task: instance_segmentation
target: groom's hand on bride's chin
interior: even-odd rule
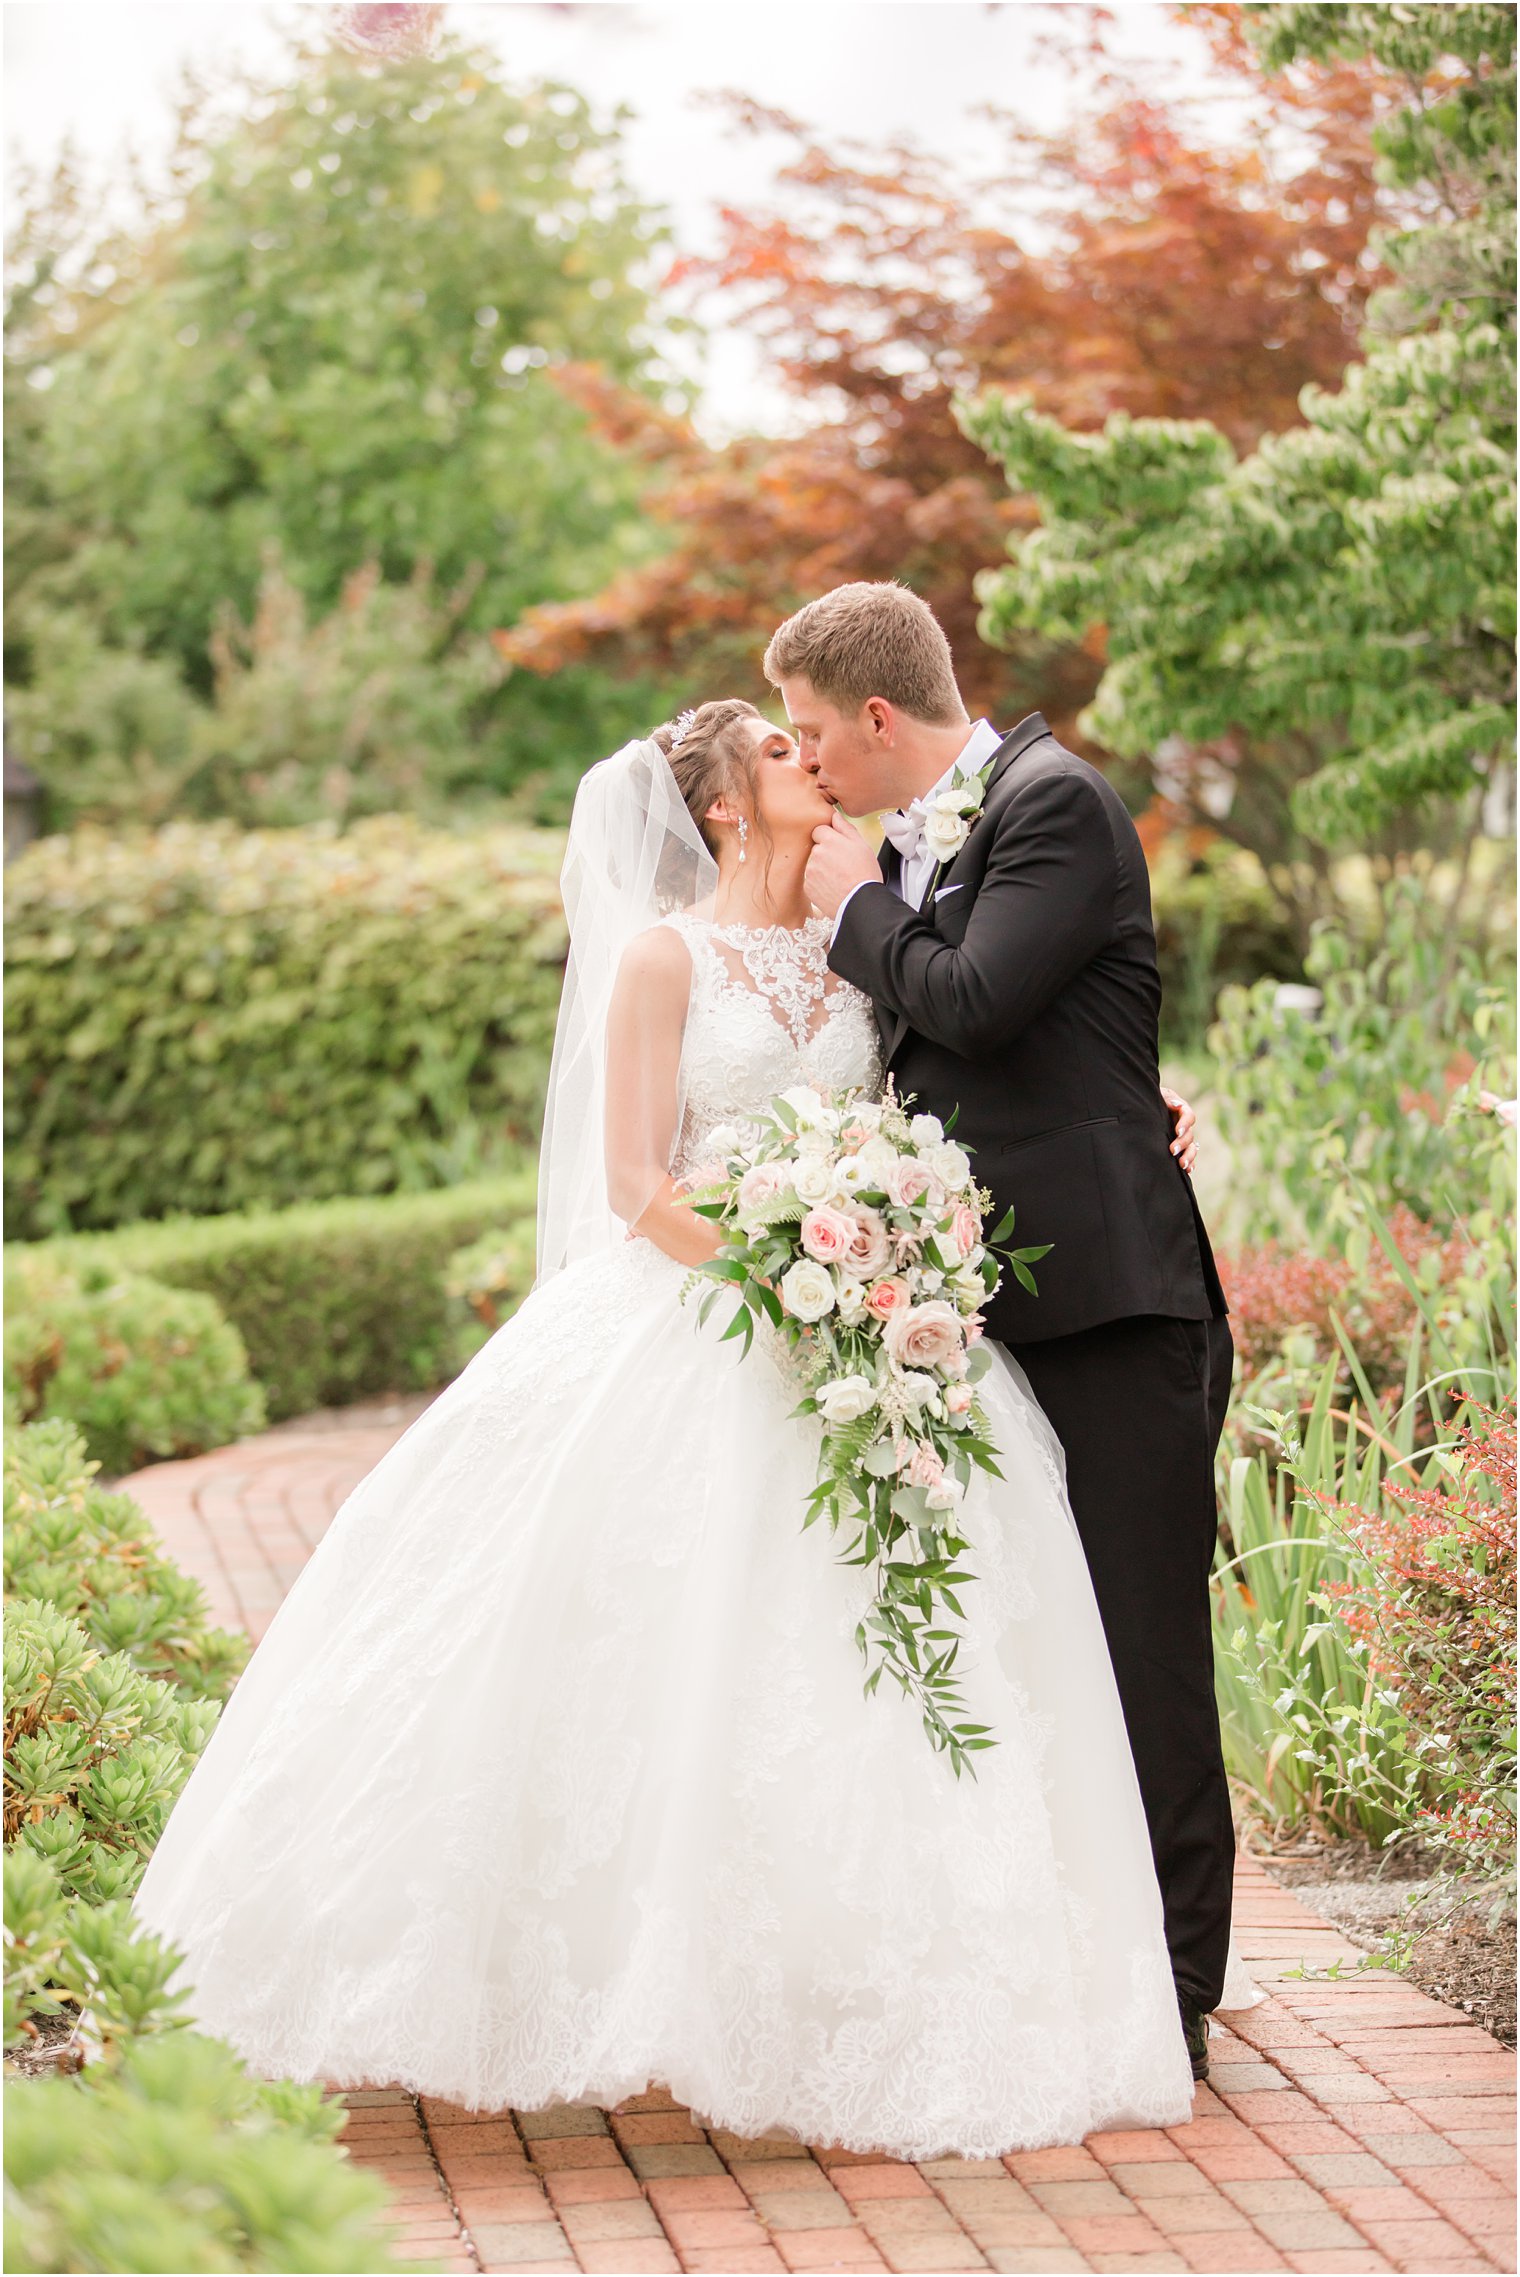
[[[860,883],[880,881],[881,874],[875,854],[861,833],[836,810],[829,822],[816,827],[813,833],[813,848],[805,873],[805,890],[813,905],[824,915],[833,917],[847,894]]]

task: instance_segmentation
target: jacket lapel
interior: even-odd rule
[[[1051,732],[1042,713],[1029,714],[1009,733],[994,756],[985,787],[984,808],[998,782],[1025,750]],[[875,1006],[875,1014],[883,1042],[884,1064],[889,1065],[909,1027],[906,1017]],[[917,913],[933,924],[935,895],[942,883],[949,879],[967,849],[964,845],[951,861],[937,866],[931,874]],[[896,892],[901,874],[901,857],[890,841],[884,841],[880,856],[883,880]],[[965,843],[968,847],[979,825],[974,825]]]

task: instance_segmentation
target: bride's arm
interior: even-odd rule
[[[715,1227],[679,1199],[668,1167],[675,1140],[681,1052],[691,986],[691,953],[672,927],[657,926],[632,941],[620,964],[608,1015],[604,1141],[609,1203],[615,1214],[677,1261],[696,1266],[715,1255],[721,1243]]]

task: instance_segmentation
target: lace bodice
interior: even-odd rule
[[[777,1093],[804,1081],[823,1091],[860,1087],[879,1092],[882,1074],[876,1027],[868,998],[829,969],[826,956],[832,922],[822,916],[798,929],[723,926],[683,913],[665,920],[686,943],[693,961],[693,983],[682,1061],[686,1097],[675,1168],[678,1176],[702,1159],[707,1134],[722,1123],[741,1127],[758,1116]]]

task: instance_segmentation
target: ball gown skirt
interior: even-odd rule
[[[1099,1617],[1061,1482],[1060,1451],[1017,1368],[999,1351],[982,1389],[1006,1480],[977,1476],[962,1510],[971,1571],[960,1669],[968,1713],[998,1738],[959,1781],[893,1685],[867,1698],[854,1630],[870,1587],[823,1523],[801,1530],[818,1442],[769,1343],[744,1358],[679,1298],[685,1270],[641,1239],[544,1283],[350,1494],[271,1624],[172,1813],[134,1902],[139,1921],[182,1947],[192,2015],[264,2074],[403,2086],[481,2109],[613,2102],[661,2083],[711,2125],[915,2158],[1077,2142],[1091,2130],[1182,2122],[1193,2102],[1144,1820]]]

